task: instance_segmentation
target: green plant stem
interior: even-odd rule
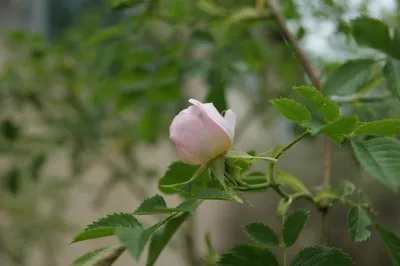
[[[187,224],[186,232],[184,234],[184,240],[185,246],[184,244],[185,253],[187,264],[188,265],[198,266],[199,264],[199,258],[198,258],[195,240],[196,225],[195,216],[191,215],[186,222]]]
[[[246,186],[242,187],[243,186],[235,187],[235,189],[242,191],[252,191],[256,190],[272,188],[274,190],[282,197],[286,199],[287,199],[291,196],[281,189],[280,184],[273,183],[269,182],[264,182],[266,183],[263,183],[252,185],[247,184]]]
[[[283,266],[286,266],[287,264],[287,260],[286,247],[281,248],[283,249]]]
[[[271,162],[269,166],[268,181],[270,182],[267,182],[259,184],[251,185],[247,184],[246,186],[242,187],[237,187],[236,189],[243,191],[247,191],[263,189],[272,188],[282,197],[286,199],[287,199],[291,196],[281,189],[280,184],[276,183],[274,176],[276,162]],[[308,132],[304,132],[304,133],[288,144],[281,149],[277,154],[272,157],[277,160],[281,156],[288,150],[302,139],[309,134]],[[308,195],[311,199],[312,199],[312,196]],[[302,197],[306,197],[304,194]]]
[[[303,134],[298,137],[290,143],[285,146],[284,147],[276,156],[274,156],[275,159],[279,159],[280,155],[281,156],[288,150],[302,139],[309,134],[308,132],[304,132]]]
[[[269,182],[271,182],[272,186],[273,189],[281,196],[286,199],[288,199],[289,195],[282,190],[279,185],[280,184],[276,184],[275,177],[274,178],[275,171],[275,167],[276,163],[270,163],[269,167],[268,178]],[[303,134],[298,137],[290,143],[283,147],[273,158],[277,159],[281,156],[288,150],[302,139],[309,134],[308,132],[304,132]]]
[[[270,10],[272,15],[283,32],[285,36],[288,41],[294,49],[296,55],[303,66],[303,67],[309,78],[309,77],[312,83],[318,90],[321,90],[321,84],[318,76],[312,67],[309,60],[308,59],[303,51],[300,47],[299,43],[295,37],[289,30],[286,24],[285,18],[283,16],[280,10],[278,4],[276,0],[266,0],[270,8]],[[323,185],[326,188],[326,187],[329,187],[331,181],[331,174],[330,174],[331,170],[331,143],[329,139],[327,136],[324,137],[324,171],[323,171]],[[327,221],[324,220],[326,219],[326,215],[323,214],[322,218],[323,218],[323,224],[327,224]],[[323,231],[323,235],[325,235],[327,238],[328,234],[325,231]],[[323,226],[323,230],[325,230],[325,227],[327,227],[327,225],[326,226]],[[328,212],[329,209],[327,207],[326,212]],[[328,239],[326,239],[326,241],[323,242],[328,242]]]
[[[324,245],[328,245],[329,243],[329,225],[328,212],[328,208],[325,208],[321,210],[322,216],[322,221],[323,219],[322,226],[322,232],[323,230],[322,238],[322,242]]]
[[[289,194],[288,194],[284,191],[281,189],[280,185],[274,184],[275,185],[271,187],[275,190],[275,192],[278,194],[282,197],[286,199],[289,199],[290,198]]]

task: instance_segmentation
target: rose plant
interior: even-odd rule
[[[314,118],[306,106],[292,99],[283,98],[270,101],[283,116],[304,128],[304,133],[287,145],[277,147],[259,155],[232,149],[236,116],[232,110],[226,110],[224,117],[217,111],[212,103],[202,103],[194,99],[188,100],[192,105],[178,114],[173,120],[170,127],[170,138],[176,146],[178,157],[182,160],[172,164],[159,182],[161,192],[168,194],[178,194],[183,198],[182,203],[175,207],[169,207],[161,194],[145,200],[132,214],[128,213],[112,214],[93,223],[75,237],[74,242],[107,236],[116,235],[124,245],[95,251],[92,255],[106,254],[114,256],[127,249],[134,258],[139,259],[147,243],[150,242],[147,265],[153,265],[163,249],[177,229],[204,200],[231,200],[243,202],[244,197],[239,193],[272,189],[278,193],[282,198],[277,208],[277,216],[282,217],[284,222],[281,240],[267,225],[260,223],[252,223],[245,225],[242,230],[259,245],[240,245],[235,247],[227,254],[214,258],[217,265],[279,265],[270,248],[279,247],[284,250],[295,243],[308,219],[310,212],[300,209],[289,212],[290,205],[296,200],[303,199],[310,201],[323,213],[327,212],[334,204],[340,202],[350,206],[348,221],[350,234],[356,242],[365,240],[370,234],[366,226],[373,224],[384,239],[390,236],[394,242],[400,240],[382,226],[374,224],[374,211],[370,204],[362,200],[355,202],[351,198],[355,193],[354,185],[346,181],[338,191],[328,187],[315,194],[311,193],[301,180],[280,170],[276,171],[275,167],[280,157],[289,149],[306,136],[326,135],[338,144],[347,139],[351,141],[357,156],[363,165],[367,160],[363,154],[365,150],[375,152],[377,145],[386,149],[377,151],[386,159],[378,160],[378,164],[383,163],[394,169],[399,169],[399,158],[392,160],[388,157],[400,148],[400,142],[392,138],[381,137],[363,141],[354,139],[364,135],[379,135],[383,126],[390,133],[398,133],[400,120],[379,120],[367,123],[358,122],[358,117],[341,115],[337,105],[325,97],[315,88],[307,86],[293,88],[322,116],[325,123]],[[350,257],[339,249],[330,247],[317,245],[304,249],[292,260],[291,265],[354,265]],[[147,228],[135,217],[139,215],[166,214],[166,218]],[[257,160],[263,160],[269,163],[268,173],[257,173],[257,180],[251,171],[251,165]],[[87,265],[80,262],[90,261],[87,256],[76,261],[74,265]],[[393,180],[396,187],[400,183]],[[264,156],[271,153],[271,157]],[[371,167],[366,165],[367,170]]]
[[[212,102],[204,103],[194,99],[188,100],[192,105],[180,112],[171,122],[169,133],[180,161],[173,162],[159,181],[159,192],[168,195],[178,195],[182,201],[178,206],[169,206],[163,196],[158,194],[143,201],[133,213],[115,213],[99,219],[88,226],[74,238],[75,242],[115,235],[120,240],[121,245],[102,248],[84,255],[73,263],[74,266],[91,265],[111,265],[125,249],[138,261],[148,243],[147,266],[155,265],[157,259],[172,237],[204,200],[228,200],[242,203],[246,201],[245,193],[274,191],[281,197],[275,215],[282,220],[282,232],[275,232],[266,224],[254,221],[241,227],[254,244],[239,244],[224,254],[218,254],[207,240],[209,254],[203,257],[203,265],[244,266],[288,265],[286,251],[295,244],[311,214],[304,209],[290,210],[296,200],[307,200],[320,212],[323,219],[324,242],[304,248],[290,261],[290,266],[349,266],[354,264],[350,256],[338,248],[328,246],[326,217],[331,208],[337,204],[343,204],[349,208],[347,219],[349,235],[355,243],[367,240],[374,231],[381,237],[386,247],[393,265],[400,265],[400,238],[380,223],[374,209],[363,191],[346,179],[337,188],[331,185],[330,144],[341,146],[344,142],[349,142],[360,165],[381,183],[396,192],[400,189],[400,140],[400,119],[371,119],[367,121],[355,112],[350,114],[347,107],[357,108],[362,103],[378,102],[400,99],[400,56],[398,48],[400,44],[400,32],[398,28],[391,29],[384,22],[365,16],[354,19],[347,27],[358,44],[379,51],[379,57],[364,59],[350,60],[340,65],[323,78],[322,83],[295,38],[291,33],[276,2],[268,0],[268,9],[297,55],[313,85],[295,86],[293,90],[301,100],[278,98],[270,102],[282,116],[298,126],[302,132],[291,142],[285,145],[279,145],[260,154],[233,149],[236,119],[235,112],[226,109],[224,115],[220,114]],[[319,191],[313,192],[296,176],[276,167],[279,160],[285,153],[306,136],[316,138],[320,136],[324,138],[324,184]],[[161,214],[166,217],[150,226],[144,226],[138,216]],[[375,75],[371,81],[372,68],[376,71],[376,76],[385,80],[385,85],[376,88],[385,95],[367,95],[374,89]],[[266,172],[252,172],[252,164],[261,160],[268,164]],[[273,254],[279,249],[283,255],[280,263]]]

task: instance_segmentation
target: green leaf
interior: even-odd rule
[[[80,233],[76,236],[74,238],[72,242],[73,243],[86,240],[105,237],[115,235],[116,228],[120,227],[124,227],[137,228],[142,229],[143,225],[132,215],[127,213],[115,213],[107,216],[96,221],[87,226],[85,230]]]
[[[3,177],[1,178],[3,178],[2,182],[4,182],[4,186],[6,187],[8,191],[14,194],[18,194],[18,193],[20,190],[22,181],[21,176],[21,171],[19,168],[13,167],[8,171],[7,171]]]
[[[115,213],[113,214],[107,215],[107,216],[96,221],[87,226],[86,230],[103,227],[126,227],[139,228],[143,228],[143,226],[132,214],[126,213]]]
[[[154,143],[157,138],[159,130],[160,118],[160,113],[158,109],[151,106],[149,106],[145,111],[141,117],[141,119],[139,125],[139,134],[141,138],[145,141],[150,143]]]
[[[276,212],[276,217],[279,218],[284,216],[288,210],[293,201],[293,200],[291,197],[287,199],[283,198],[279,201]]]
[[[134,213],[136,215],[140,215],[159,214],[168,213],[168,210],[166,213],[165,209],[167,209],[167,206],[165,201],[163,197],[157,194],[157,195],[150,198],[145,199],[137,209]]]
[[[227,12],[227,10],[215,4],[213,1],[209,0],[201,0],[203,1],[199,1],[196,3],[198,8],[204,11],[208,14],[216,16],[222,16],[226,14]]]
[[[350,256],[339,249],[338,248],[334,248],[322,246],[316,246],[308,247],[301,250],[293,259],[290,264],[290,266],[339,266],[350,266],[354,265]]]
[[[259,10],[255,8],[251,7],[244,7],[240,9],[239,9],[226,19],[226,23],[228,26],[232,26],[233,24],[241,22],[247,20],[252,20],[261,18],[266,17],[266,13],[262,12]]]
[[[221,69],[213,68],[208,72],[207,80],[209,87],[208,92],[206,98],[206,102],[210,102],[213,103],[218,111],[221,112],[228,109],[227,104],[226,98],[226,94],[225,90],[227,86],[227,82]]]
[[[142,90],[132,90],[128,91],[121,91],[118,96],[118,98],[116,102],[116,109],[121,112],[132,107],[133,106],[145,96],[145,92]],[[98,98],[103,97],[106,99],[110,96],[106,95],[104,96],[98,96],[100,97]],[[102,89],[101,92],[105,91],[107,89]]]
[[[146,266],[153,266],[158,258],[162,251],[166,246],[172,237],[182,224],[189,216],[189,214],[182,214],[174,218],[169,221],[152,236],[149,248],[149,251]]]
[[[93,251],[89,252],[75,260],[71,265],[72,266],[111,266],[119,257],[125,250],[125,247],[120,245],[116,245],[114,246],[110,246],[97,249]]]
[[[310,121],[305,121],[300,125],[303,127],[307,128],[309,133],[313,136],[317,135],[320,131],[322,129],[326,126],[326,124],[317,120],[308,120]]]
[[[254,222],[242,226],[242,229],[244,232],[249,238],[265,248],[271,248],[278,247],[279,245],[279,241],[278,237],[272,229],[268,226],[262,223]]]
[[[283,184],[289,186],[292,190],[296,192],[303,193],[311,194],[310,192],[304,184],[300,179],[288,173],[281,170],[278,170],[277,173],[278,178],[277,178],[276,182],[280,184]]]
[[[336,143],[336,144],[340,146],[343,141],[346,138],[343,135],[339,134],[330,134],[328,135],[330,139]]]
[[[97,30],[95,34],[89,38],[88,39],[88,40],[84,42],[84,46],[89,46],[102,43],[103,42],[112,38],[117,37],[121,35],[121,26],[119,25],[115,26],[112,26],[105,28]]]
[[[392,39],[392,56],[398,59],[400,59],[400,52],[398,48],[400,45],[400,30],[397,26],[397,28],[394,28],[394,35]]]
[[[161,210],[165,211],[166,213],[179,212],[193,212],[198,206],[198,200],[196,199],[189,199],[176,206],[178,207],[172,208],[162,208]]]
[[[257,247],[245,244],[241,244],[234,247],[227,253],[221,256],[220,260],[217,262],[217,266],[279,266],[278,262],[272,253],[265,248]]]
[[[363,45],[380,51],[388,54],[392,54],[391,41],[389,31],[389,27],[383,22],[377,19],[365,16],[362,16],[351,21],[352,33],[353,37],[359,45]]]
[[[289,19],[293,19],[297,20],[301,18],[300,11],[296,2],[294,1],[296,0],[290,0],[286,2],[285,3],[285,8],[283,8],[284,16],[285,18]]]
[[[119,239],[124,245],[130,254],[137,260],[139,260],[142,253],[146,245],[150,238],[157,230],[168,218],[160,221],[158,223],[146,229],[140,228],[124,227],[120,227],[116,229],[116,234]]]
[[[371,233],[366,227],[371,224],[371,223],[367,214],[360,206],[354,206],[349,210],[347,218],[348,228],[349,231],[353,241],[355,242],[359,242],[364,241],[370,237]]]
[[[395,191],[398,191],[400,184],[400,180],[398,176],[400,172],[400,141],[393,139],[384,137],[381,137],[361,142],[352,141],[352,146],[358,160],[365,169],[373,176],[379,180],[379,181]]]
[[[227,194],[223,191],[216,188],[208,188],[196,194],[195,197],[200,199],[217,200],[231,200],[232,198]]]
[[[364,135],[375,136],[387,136],[400,135],[400,119],[389,119],[385,120],[380,120],[369,122],[363,123],[350,135],[353,136],[360,136]]]
[[[44,165],[46,160],[46,157],[44,153],[42,153],[38,155],[34,157],[34,158],[31,165],[31,174],[32,178],[34,181],[38,181],[39,180],[40,172]]]
[[[142,230],[144,229],[137,228],[121,227],[116,229],[116,234],[121,242],[127,249],[132,256],[137,260],[139,260],[142,252],[151,236],[151,235],[150,231],[146,231],[149,229]]]
[[[83,231],[74,237],[73,241],[70,243],[74,243],[86,240],[101,238],[109,236],[115,235],[116,229],[116,227],[101,227],[97,228],[90,229]]]
[[[393,264],[393,266],[400,266],[400,240],[398,236],[397,236],[392,232],[386,228],[378,224],[377,223],[376,228],[384,242],[385,246]]]
[[[0,130],[2,135],[8,140],[10,141],[14,141],[17,140],[20,135],[20,128],[12,121],[7,119],[2,122]]]
[[[307,108],[303,105],[299,103],[294,100],[285,98],[281,98],[281,99],[272,100],[270,101],[279,112],[286,118],[297,123],[301,123],[305,120],[311,120],[311,115]]]
[[[327,78],[323,85],[323,89],[322,90],[325,95],[349,95],[355,93],[362,88],[362,86],[370,80],[373,73],[373,68],[375,65],[376,61],[371,59],[358,59],[356,60],[350,60],[341,65],[327,76]]]
[[[354,130],[358,124],[359,118],[358,120],[358,116],[354,115],[355,116],[342,116],[340,117],[336,120],[332,122],[327,124],[325,127],[320,130],[320,133],[327,134],[327,135],[334,134],[349,134],[354,131]]]
[[[296,242],[306,223],[309,217],[309,212],[301,209],[297,209],[286,218],[284,222],[283,229],[283,237],[286,247],[290,247],[291,246]]]
[[[198,166],[194,166],[186,164],[182,162],[178,161],[171,164],[168,169],[164,175],[159,181],[159,190],[166,194],[176,194],[177,192],[175,189],[167,187],[162,187],[165,185],[171,185],[183,183],[189,180],[199,168]],[[199,182],[206,180],[208,180],[208,176],[206,170],[198,179]]]
[[[210,60],[202,59],[190,59],[181,64],[179,75],[183,78],[187,76],[196,76],[198,75],[203,76],[209,73],[210,69],[212,69],[212,64],[213,64]]]
[[[196,29],[192,31],[189,37],[189,44],[192,45],[200,44],[209,43],[211,44],[215,42],[215,40],[213,36],[210,32],[211,31],[200,29]]]
[[[340,115],[340,111],[338,106],[334,103],[323,96],[322,93],[315,88],[310,86],[300,86],[293,89],[303,96],[311,106],[322,116],[325,121],[330,122],[336,120]]]
[[[296,34],[296,38],[299,40],[301,40],[305,37],[307,33],[305,28],[302,26],[300,27],[299,27]]]
[[[397,97],[400,101],[400,60],[392,59],[388,58],[383,71],[383,75],[385,79],[387,88],[391,91],[393,95]],[[400,39],[399,41],[399,46],[400,44]]]

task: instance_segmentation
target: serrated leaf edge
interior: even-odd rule
[[[252,234],[249,234],[249,233],[246,227],[251,224],[257,224],[268,227],[275,235],[278,241],[276,244],[276,247],[279,247],[279,239],[274,230],[267,225],[261,222],[251,222],[241,226],[241,228],[245,235],[251,240],[255,242],[264,248],[268,248],[263,245],[259,243],[259,241],[252,237]]]

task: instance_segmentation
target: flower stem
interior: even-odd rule
[[[285,146],[274,158],[278,159],[281,156],[288,150],[298,142],[310,133],[306,132],[304,132],[303,134],[298,137],[290,143]]]
[[[322,226],[322,242],[324,245],[328,245],[329,243],[329,224],[328,213],[328,209],[326,208],[322,210],[322,221],[323,219]]]
[[[290,143],[283,147],[274,157],[276,159],[277,159],[281,156],[288,150],[303,138],[309,134],[308,132],[304,132],[303,134],[298,137]],[[268,175],[269,181],[273,184],[275,184],[275,176],[274,178],[275,171],[275,163],[270,163],[269,167],[269,171]],[[283,192],[282,190],[276,190],[280,187],[274,187],[277,193],[286,198],[288,198],[287,194]],[[285,196],[284,196],[285,194],[287,195]]]
[[[196,231],[196,223],[195,216],[192,215],[192,216],[188,218],[187,224],[187,228],[185,234],[184,233],[185,249],[186,260],[188,264],[188,265],[197,266],[199,265],[199,259],[197,253],[197,249],[195,243],[195,237],[194,235]]]
[[[286,260],[287,261],[286,247],[281,248],[283,249],[283,266],[286,266],[287,264]]]

